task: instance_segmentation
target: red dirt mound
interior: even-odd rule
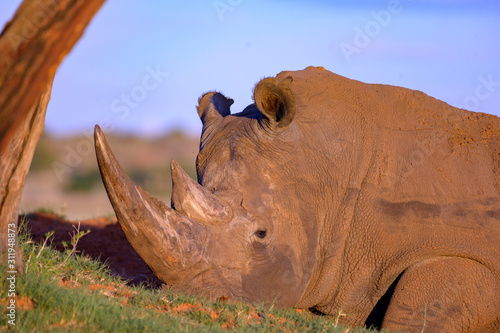
[[[120,226],[115,218],[111,220],[104,218],[80,221],[80,230],[90,230],[90,233],[80,239],[77,246],[77,255],[85,254],[97,260],[107,263],[113,273],[128,281],[130,285],[146,284],[154,288],[159,288],[163,283],[155,277],[149,268],[137,254],[127,240]],[[62,219],[54,214],[42,213],[31,213],[19,218],[27,217],[28,225],[28,229],[34,242],[40,243],[45,240],[45,234],[53,230],[54,234],[52,237],[52,246],[61,252],[64,251],[63,240],[69,244],[78,222],[73,222]]]

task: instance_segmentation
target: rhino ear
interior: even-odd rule
[[[275,78],[267,78],[260,81],[256,86],[254,90],[254,100],[257,107],[264,117],[263,122],[271,129],[283,128],[289,125],[293,120],[296,110],[293,95],[289,87],[290,83],[293,81],[292,77],[288,77],[278,84]]]
[[[218,119],[230,115],[230,106],[235,102],[231,99],[226,97],[220,93],[216,92],[207,92],[199,99],[197,108],[198,114],[204,125],[205,124],[216,119]]]

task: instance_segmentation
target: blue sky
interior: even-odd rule
[[[148,135],[160,135],[171,129],[183,129],[197,135],[202,128],[195,110],[198,98],[204,91],[217,90],[234,99],[233,112],[239,111],[251,102],[252,88],[261,78],[275,75],[283,70],[299,70],[311,65],[322,66],[335,73],[364,82],[390,84],[419,90],[453,105],[500,116],[500,1],[447,0],[327,1],[243,0],[151,1],[109,0],[95,17],[85,34],[58,69],[46,120],[47,132],[64,135],[92,130],[95,123],[110,126],[110,130]],[[0,4],[0,25],[8,21],[21,1],[3,0]]]

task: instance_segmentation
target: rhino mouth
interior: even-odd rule
[[[212,226],[229,222],[232,216],[232,211],[229,205],[196,182],[189,177],[174,160],[171,165],[172,175],[172,201],[169,207],[140,188],[134,185],[121,167],[111,151],[100,127],[96,125],[94,135],[96,155],[101,175],[106,191],[119,222],[128,240],[139,255],[146,263],[157,277],[164,282],[173,285],[182,285],[186,281],[194,278],[202,272],[210,269],[211,265],[208,254],[211,243]],[[233,295],[228,289],[223,294],[228,292]]]

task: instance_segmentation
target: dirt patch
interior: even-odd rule
[[[16,297],[15,299],[15,303],[16,309],[25,311],[29,310],[32,310],[36,306],[32,299],[28,297],[24,296],[20,297]],[[8,302],[12,299],[10,298],[4,298],[0,299],[0,306],[3,307],[7,307],[10,303]]]
[[[116,219],[110,220],[106,218],[99,218],[82,221],[80,221],[80,230],[90,230],[90,233],[80,239],[77,246],[77,255],[85,254],[97,260],[107,263],[111,270],[112,274],[120,276],[123,280],[127,280],[129,285],[147,284],[152,288],[156,288],[161,287],[162,282],[154,276],[149,268],[137,254],[127,240],[121,228]],[[42,243],[45,239],[46,232],[54,231],[52,238],[52,246],[63,253],[64,249],[63,242],[70,243],[74,228],[79,223],[62,219],[55,214],[43,213],[32,213],[25,216],[28,221],[28,229],[33,240],[38,243]],[[20,220],[24,217],[20,215]]]

